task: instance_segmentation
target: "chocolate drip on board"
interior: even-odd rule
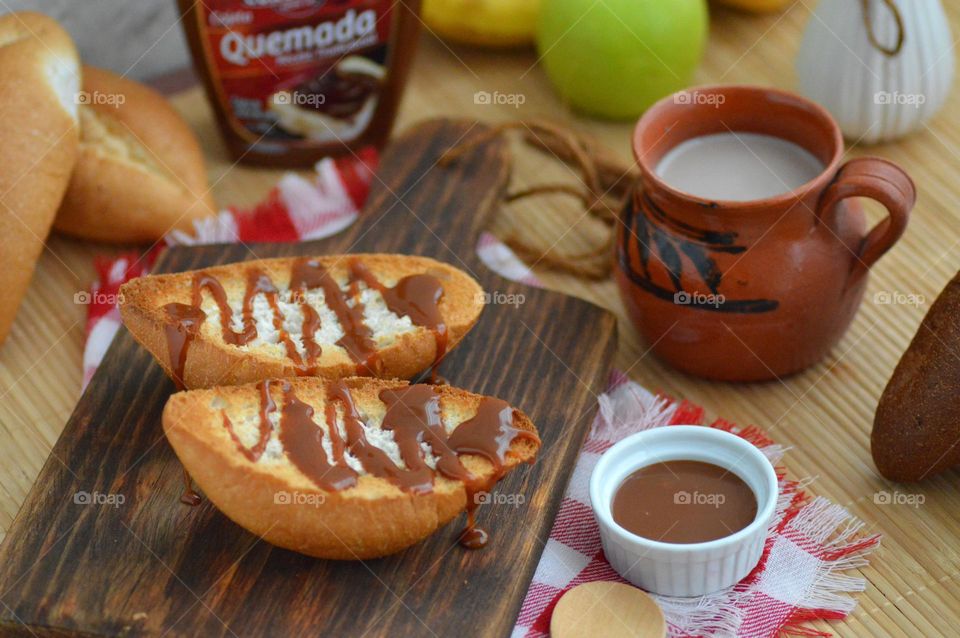
[[[426,378],[423,382],[436,386],[451,385],[448,379],[437,372],[437,366],[432,366]]]
[[[476,526],[475,515],[476,509],[472,509],[468,511],[468,521],[466,525],[459,535],[459,542],[464,548],[474,550],[481,549],[486,546],[489,540],[489,533],[484,529]]]
[[[201,502],[201,498],[197,492],[193,490],[191,478],[185,467],[183,469],[184,490],[179,499],[181,503],[194,507],[198,506]]]
[[[486,531],[476,526],[476,512],[480,504],[479,495],[489,491],[505,474],[504,463],[506,454],[514,440],[518,438],[525,438],[539,445],[541,441],[536,434],[514,427],[514,410],[508,403],[496,398],[486,397],[481,400],[475,416],[459,425],[450,435],[447,444],[457,455],[472,454],[481,456],[489,461],[494,467],[494,472],[488,481],[483,482],[471,481],[465,482],[467,490],[467,523],[459,538],[460,544],[469,549],[478,549],[486,546],[489,536]]]

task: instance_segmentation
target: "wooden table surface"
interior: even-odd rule
[[[826,361],[799,375],[780,381],[746,386],[710,383],[680,375],[653,358],[623,319],[616,364],[643,385],[703,404],[710,414],[762,427],[790,448],[785,461],[793,477],[818,477],[809,490],[844,505],[866,522],[869,531],[883,533],[883,545],[860,572],[869,582],[856,610],[846,621],[815,624],[841,636],[954,635],[960,623],[960,498],[955,471],[916,486],[894,486],[877,475],[869,455],[869,435],[876,402],[895,365],[933,299],[960,266],[960,215],[955,167],[960,163],[960,105],[955,92],[944,111],[921,132],[897,144],[851,149],[852,155],[871,153],[898,161],[913,175],[921,195],[905,238],[874,270],[864,303],[849,332]],[[80,394],[85,307],[74,302],[75,293],[87,289],[94,274],[92,257],[119,249],[52,236],[10,335],[0,354],[0,529],[5,533]],[[401,111],[400,127],[436,115],[468,116],[487,121],[545,117],[591,134],[628,161],[631,123],[596,122],[576,116],[557,100],[531,51],[497,53],[449,46],[425,35]],[[753,83],[795,88],[793,61],[813,0],[800,0],[783,14],[757,17],[713,9],[711,40],[696,83]],[[524,233],[560,251],[574,252],[593,245],[603,232],[566,198],[540,200],[503,210],[491,229],[495,234]],[[202,94],[195,88],[174,97],[175,104],[187,117],[210,155],[211,186],[220,205],[252,203],[264,195],[280,173],[228,163]],[[623,309],[612,282],[593,283],[542,273],[550,285],[609,308],[623,318]],[[514,180],[521,185],[565,175],[550,158],[521,150]],[[521,106],[475,104],[476,91],[522,94],[525,99]],[[880,489],[916,495],[919,506],[874,503]],[[919,304],[885,305],[873,302],[880,292],[917,296]],[[960,34],[960,5],[946,2],[954,34]]]

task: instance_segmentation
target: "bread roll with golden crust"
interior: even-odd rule
[[[193,220],[214,214],[215,208],[209,189],[202,151],[192,131],[164,97],[153,89],[103,69],[84,66],[79,111],[81,136],[79,156],[55,224],[57,231],[96,241],[128,243],[156,241],[172,229],[191,230]]]
[[[176,323],[164,309],[170,303],[193,304],[193,278],[200,273],[214,277],[223,286],[236,327],[242,319],[242,308],[251,273],[262,272],[280,292],[282,299],[287,299],[294,263],[308,258],[299,257],[248,261],[189,272],[141,277],[121,286],[120,312],[124,323],[136,340],[151,352],[172,379],[181,378],[185,388],[200,388],[247,383],[263,379],[291,377],[304,373],[289,355],[281,336],[270,328],[276,316],[261,294],[255,299],[258,337],[246,345],[231,345],[225,341],[218,307],[208,289],[203,289],[201,308],[206,316],[197,335],[185,350],[182,371],[176,370],[180,361],[172,361],[168,331],[176,331]],[[427,274],[437,278],[443,290],[437,306],[447,330],[446,351],[452,350],[476,322],[483,308],[483,289],[469,275],[447,264],[423,257],[383,254],[355,254],[310,258],[328,270],[345,294],[353,298],[347,284],[349,264],[354,260],[364,265],[384,286],[391,287],[404,277]],[[378,292],[364,306],[365,321],[373,330],[381,369],[377,376],[388,378],[411,378],[431,366],[439,355],[436,334],[387,309]],[[343,334],[340,318],[332,312],[320,288],[309,291],[306,299],[321,317],[320,328],[315,334],[321,353],[309,375],[336,379],[358,374],[358,364],[337,341]],[[283,302],[281,309],[284,313],[287,333],[297,340],[298,350],[303,353],[302,313]]]
[[[258,436],[262,388],[255,384],[183,392],[172,395],[165,407],[162,418],[165,435],[189,474],[217,508],[241,527],[275,545],[316,557],[355,560],[384,556],[418,543],[466,509],[468,492],[465,483],[435,473],[432,492],[418,493],[403,490],[387,479],[360,472],[355,485],[338,491],[322,489],[289,458],[289,450],[281,443],[280,434],[286,423],[282,414],[287,396],[280,382],[272,382],[267,391],[275,406],[269,442],[260,457],[253,461],[240,450],[251,448]],[[487,489],[505,472],[534,460],[540,446],[533,423],[520,410],[512,410],[512,428],[529,434],[513,438],[506,452],[501,472],[485,457],[472,454],[459,454],[460,464]],[[403,381],[383,381],[363,377],[343,380],[360,414],[368,439],[385,450],[391,442],[379,436],[387,407],[379,398],[381,390],[411,388]],[[441,421],[448,434],[477,414],[482,397],[457,388],[438,386]],[[313,408],[313,421],[322,431],[321,438],[328,447],[329,429],[325,416],[330,381],[313,378],[288,381],[296,399]],[[343,428],[343,405],[337,407],[337,428]],[[235,429],[233,436],[226,426],[226,418]]]
[[[77,155],[78,137],[76,96],[79,89],[80,66],[77,52],[69,35],[53,20],[37,13],[23,12],[0,16],[0,262],[4,276],[0,291],[0,344],[6,338],[28,284],[70,177]]]

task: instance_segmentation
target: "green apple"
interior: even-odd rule
[[[590,114],[613,119],[631,119],[637,117],[657,100],[689,85],[702,56],[708,30],[708,13],[706,0],[544,0],[538,25],[537,45],[546,73],[560,94],[576,108]]]

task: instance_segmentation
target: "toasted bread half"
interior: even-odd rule
[[[483,306],[482,289],[471,277],[456,268],[428,258],[385,254],[359,254],[303,258],[284,258],[243,262],[183,273],[149,276],[133,280],[122,286],[120,309],[124,324],[183,388],[199,388],[247,383],[263,379],[302,376],[341,378],[356,375],[408,379],[430,367],[447,351],[456,345],[477,321]],[[223,302],[229,305],[230,328],[224,326]],[[424,320],[424,310],[433,310],[435,326]],[[223,292],[219,304],[211,280],[218,282]],[[203,311],[189,322],[192,307]],[[328,273],[330,280],[317,281],[320,272]],[[370,280],[355,276],[359,267]],[[367,331],[364,339],[356,339],[357,331]],[[327,293],[338,297],[332,305]],[[411,282],[428,288],[416,290]]]
[[[213,504],[237,524],[272,544],[316,557],[336,559],[367,559],[394,553],[419,542],[453,519],[516,464],[534,461],[540,443],[529,417],[498,400],[447,386],[409,385],[405,382],[356,377],[339,381],[305,378],[182,392],[172,395],[163,412],[163,429],[182,464]],[[432,439],[416,427],[406,430],[407,440],[423,440],[416,453],[427,467],[427,490],[408,480],[415,465],[403,452],[403,415],[431,413],[418,411],[425,398],[439,407],[440,425],[445,433],[442,439]],[[498,437],[498,459],[460,451],[465,448],[477,450],[476,437],[468,445],[458,428],[470,431],[487,407],[502,419],[499,430],[475,428],[471,432]],[[471,475],[467,480],[450,479],[449,458],[440,459],[443,448]],[[377,456],[399,469],[371,474],[367,466],[376,468]],[[342,442],[340,462],[335,463],[335,438]],[[358,416],[353,435],[347,423],[350,413]],[[358,443],[356,432],[362,427],[363,437]],[[338,431],[331,437],[331,423]]]

